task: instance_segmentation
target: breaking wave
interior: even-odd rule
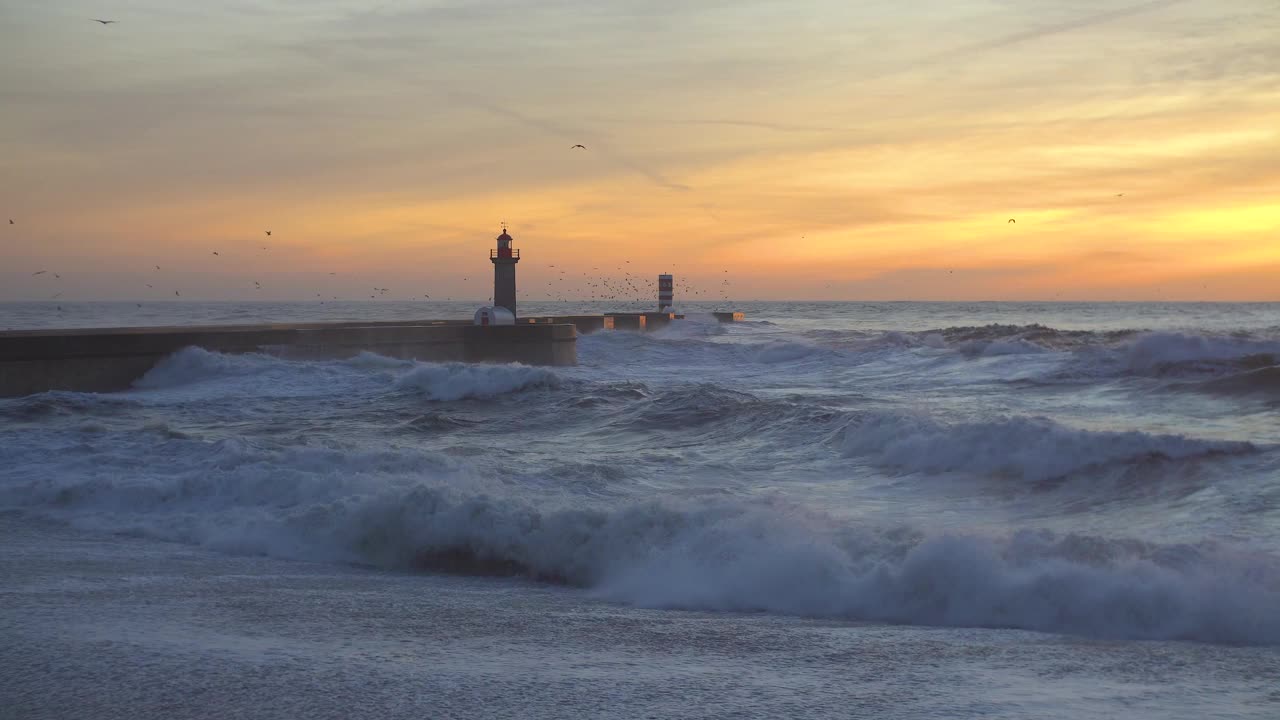
[[[684,505],[640,503],[612,507],[583,505],[581,500],[520,497],[449,472],[448,465],[431,457],[300,452],[271,457],[244,446],[223,445],[209,449],[221,459],[201,471],[143,480],[106,476],[90,480],[33,483],[6,488],[5,504],[85,526],[199,544],[223,551],[462,574],[519,576],[582,587],[608,600],[645,607],[751,611],[918,625],[1011,628],[1109,638],[1178,639],[1237,644],[1280,644],[1280,562],[1275,556],[1220,544],[1166,545],[1091,536],[1026,531],[992,535],[974,532],[935,533],[912,527],[879,527],[853,523],[782,502],[729,500]],[[404,472],[447,477],[447,486],[403,479]]]
[[[143,390],[168,389],[213,380],[262,374],[281,369],[283,361],[261,354],[227,354],[209,351],[198,347],[188,347],[164,358],[133,384],[135,388]]]
[[[489,398],[522,390],[541,387],[552,388],[560,386],[560,377],[553,372],[545,369],[520,365],[471,365],[460,363],[422,364],[395,379],[396,388],[420,392],[429,400],[446,401]]]
[[[108,416],[122,413],[138,407],[137,403],[125,397],[61,391],[51,391],[8,400],[0,398],[0,418],[17,422],[32,422],[49,421],[59,418],[71,418],[89,416]]]
[[[629,363],[640,353],[657,365],[677,365],[694,362],[705,365],[736,366],[744,364],[766,366],[811,362],[839,363],[848,360],[833,349],[810,343],[764,338],[731,342],[687,332],[677,334],[664,331],[650,333],[597,333],[579,339],[579,361],[591,365],[615,365]]]
[[[969,359],[1007,355],[1059,353],[1069,363],[1062,371],[1064,375],[1091,377],[1134,375],[1173,375],[1191,373],[1221,373],[1253,369],[1280,364],[1280,339],[1247,333],[1207,334],[1129,330],[1102,331],[1062,330],[1040,325],[988,325],[969,327],[954,327],[914,332],[809,331],[805,334],[817,345],[857,353],[894,349],[903,350],[924,349],[950,351]]]
[[[344,361],[298,361],[188,349],[169,357],[123,394],[48,393],[0,402],[0,508],[79,527],[195,544],[219,551],[417,571],[514,576],[575,586],[607,600],[647,607],[751,611],[918,625],[1017,628],[1091,636],[1280,645],[1280,560],[1274,527],[1280,425],[1240,398],[1280,394],[1280,328],[1243,332],[1067,331],[1040,325],[955,326],[983,310],[927,308],[893,333],[851,316],[818,331],[807,321],[797,324],[688,322],[651,333],[600,333],[580,338],[577,368],[422,363],[367,354]],[[1021,529],[1027,522],[1077,530],[1053,533]],[[1216,398],[1168,394],[1165,388],[1187,388]],[[1212,539],[1225,536],[1252,539],[1252,546]],[[1084,429],[1100,422],[1131,431]],[[884,512],[906,524],[875,523]],[[1208,327],[1236,327],[1232,316]],[[945,532],[932,520],[947,512]]]
[[[1201,381],[1185,386],[1186,388],[1212,394],[1250,396],[1271,399],[1280,398],[1280,365],[1276,365],[1243,372],[1230,376]]]
[[[1056,479],[1088,469],[1114,464],[1169,460],[1183,460],[1253,452],[1256,448],[1249,443],[1199,440],[1179,435],[1154,435],[1137,431],[1115,432],[1073,429],[1046,418],[1013,417],[983,422],[949,424],[918,415],[887,413],[857,416],[836,434],[835,443],[847,456],[870,457],[878,463],[913,472],[937,473],[952,471],[1015,477],[1033,481]]]
[[[1213,372],[1260,368],[1280,363],[1280,341],[1255,339],[1251,337],[1193,335],[1178,333],[1149,333],[1138,337],[1124,348],[1127,368],[1133,372],[1163,374],[1182,372]]]
[[[292,392],[325,392],[332,382],[389,384],[393,389],[417,393],[429,400],[448,401],[489,398],[531,388],[560,386],[561,378],[550,370],[516,364],[477,365],[460,363],[430,363],[395,359],[367,353],[343,361],[291,361],[260,354],[222,354],[192,346],[165,358],[133,385],[138,390],[165,390],[229,379],[240,381],[238,392],[270,395]]]

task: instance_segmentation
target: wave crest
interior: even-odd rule
[[[1177,639],[1246,644],[1280,644],[1280,558],[1215,543],[1172,545],[1035,531],[996,535],[959,531],[934,534],[917,528],[859,525],[796,506],[770,501],[724,501],[682,506],[649,502],[602,509],[544,499],[540,506],[507,494],[467,493],[455,477],[446,485],[331,482],[330,465],[320,461],[311,472],[266,480],[252,463],[225,466],[209,476],[174,478],[145,490],[136,484],[103,485],[27,498],[29,508],[103,527],[198,543],[225,551],[475,575],[513,575],[583,587],[608,600],[648,607],[751,611],[918,625],[1013,628],[1109,638]],[[346,468],[374,471],[387,460],[372,456]]]
[[[835,435],[837,446],[848,456],[869,457],[881,464],[915,472],[936,473],[954,471],[1021,478],[1033,481],[1056,479],[1099,466],[1157,460],[1182,460],[1255,451],[1250,443],[1200,440],[1178,435],[1153,435],[1136,431],[1124,432],[1077,430],[1045,418],[1014,417],[982,422],[946,424],[923,416],[887,413],[856,417]]]
[[[168,389],[214,379],[252,375],[268,371],[283,361],[260,354],[227,354],[209,351],[199,347],[188,347],[164,358],[133,384],[135,388],[143,390]]]
[[[422,393],[427,399],[439,401],[453,401],[465,399],[484,399],[533,388],[555,388],[561,385],[561,378],[550,370],[517,364],[499,365],[474,365],[458,363],[428,364],[422,363],[395,379],[395,387],[402,390],[410,390]]]
[[[1137,338],[1125,348],[1126,366],[1131,371],[1141,373],[1168,374],[1181,371],[1211,372],[1224,370],[1254,369],[1280,363],[1280,342],[1237,336],[1216,336],[1175,333],[1148,333]]]

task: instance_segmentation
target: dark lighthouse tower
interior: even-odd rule
[[[516,292],[516,265],[519,261],[519,251],[511,248],[512,238],[508,233],[504,223],[502,233],[497,239],[497,248],[491,251],[491,260],[495,267],[493,300],[495,307],[504,307],[510,311],[514,317],[517,313]]]

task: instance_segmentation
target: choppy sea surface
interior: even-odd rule
[[[652,717],[1125,718],[1280,717],[1280,304],[741,303],[747,322],[717,324],[702,305],[683,306],[689,318],[654,333],[601,333],[579,338],[577,368],[416,363],[367,354],[347,361],[301,362],[187,349],[164,361],[126,393],[54,393],[0,400],[0,700],[13,717]],[[339,304],[129,303],[0,304],[0,328],[466,317],[470,306],[392,302]],[[601,307],[528,304],[523,313],[583,312]]]

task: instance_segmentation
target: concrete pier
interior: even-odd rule
[[[83,329],[0,332],[0,397],[14,397],[52,390],[107,392],[127,389],[161,359],[188,346],[226,353],[264,353],[291,359],[342,359],[367,351],[391,357],[426,361],[513,362],[540,365],[576,365],[576,327],[569,323],[479,327],[463,321],[423,321],[415,322],[325,323],[273,325]]]
[[[645,315],[640,313],[632,313],[630,314],[614,314],[609,316],[612,321],[615,330],[626,331],[643,331],[647,329],[647,324]]]
[[[667,326],[675,317],[675,313],[667,312],[643,312],[641,313],[611,313],[606,316],[613,319],[614,330],[655,330]]]
[[[604,330],[611,330],[615,329],[613,317],[606,315],[576,315],[572,316],[541,316],[520,318],[520,323],[540,324],[565,323],[574,325],[579,335],[585,335]]]
[[[585,335],[604,330],[618,330],[649,331],[665,327],[673,321],[686,319],[686,315],[672,312],[641,312],[637,313],[608,313],[600,315],[536,316],[519,318],[518,324],[570,323],[575,326],[579,335]],[[712,314],[721,322],[732,322],[741,321],[745,318],[743,312],[716,312]]]

